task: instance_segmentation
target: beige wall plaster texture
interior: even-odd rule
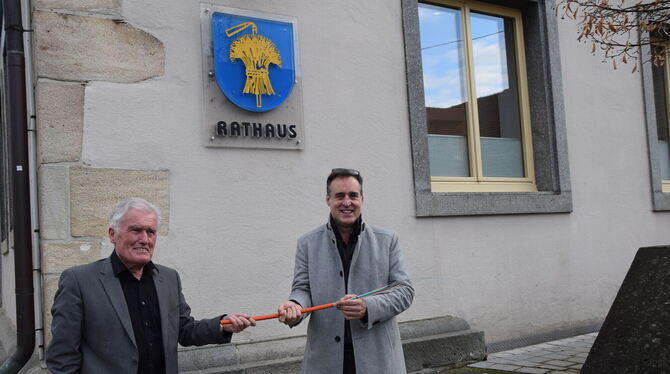
[[[108,19],[40,11],[35,11],[33,16],[35,33],[34,39],[36,69],[39,76],[60,80],[71,80],[78,81],[101,80],[115,82],[135,82],[162,75],[164,71],[164,58],[165,54],[162,43],[150,34],[124,23]]]
[[[52,320],[51,309],[58,286],[59,277],[49,276],[43,279],[43,301],[45,329],[45,341],[46,343],[50,342],[52,337],[51,330],[51,324]]]
[[[40,236],[42,240],[57,239],[64,240],[70,238],[69,225],[69,208],[68,167],[61,165],[42,165],[38,171],[39,190]]]
[[[99,13],[107,15],[113,15],[120,14],[120,6],[121,8],[120,0],[35,0],[33,3],[34,7],[38,9],[63,9],[75,11],[83,11]]]
[[[60,242],[42,241],[42,271],[47,274],[54,273],[59,273],[68,268],[73,266],[85,264],[101,259],[101,242],[80,241]]]
[[[79,162],[81,153],[84,115],[85,81],[100,80],[115,82],[136,82],[162,75],[164,71],[165,52],[160,41],[143,31],[117,20],[121,18],[120,0],[36,0],[33,4],[36,9],[56,9],[69,13],[87,12],[88,16],[38,10],[33,13],[35,69],[39,79],[36,86],[36,94],[38,137],[38,162],[42,165],[39,170],[42,265],[44,290],[45,339],[47,343],[51,340],[51,308],[58,285],[58,274],[69,267],[92,262],[101,258],[102,243],[95,241],[59,241],[80,237],[105,237],[109,215],[114,204],[120,199],[131,196],[140,196],[157,205],[163,213],[162,235],[166,234],[169,212],[168,171],[149,171],[82,168],[63,165],[47,165],[60,162]]]
[[[158,207],[161,211],[163,219],[159,232],[163,235],[167,233],[169,209],[168,180],[168,171],[149,171],[114,169],[102,169],[78,167],[71,167],[70,171],[71,231],[73,237],[106,237],[110,214],[116,203],[122,199],[135,196],[144,198]]]
[[[80,83],[73,83],[39,79],[36,86],[36,100],[38,145],[40,162],[44,163],[78,161],[80,157],[82,144],[84,111],[84,85]]]

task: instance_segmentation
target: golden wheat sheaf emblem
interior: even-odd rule
[[[245,85],[243,89],[243,93],[256,95],[256,107],[262,107],[262,95],[275,95],[269,76],[269,67],[271,63],[281,67],[282,63],[281,55],[276,46],[271,40],[264,36],[258,34],[258,30],[256,24],[252,22],[244,22],[225,30],[226,36],[231,37],[249,27],[251,27],[251,34],[247,34],[239,37],[231,43],[229,55],[231,62],[239,59],[245,64],[246,80]]]

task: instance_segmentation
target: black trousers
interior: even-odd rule
[[[343,370],[343,374],[356,374],[355,359],[353,347],[352,343],[344,343],[344,355]]]

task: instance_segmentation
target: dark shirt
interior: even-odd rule
[[[352,260],[354,255],[358,240],[362,227],[362,219],[361,217],[356,221],[348,239],[347,243],[344,242],[338,229],[331,215],[330,220],[330,224],[333,229],[336,239],[337,246],[343,268],[345,287],[345,292],[349,294],[348,287],[348,279]],[[345,319],[344,349],[343,370],[343,374],[355,374],[355,356],[353,348],[350,321]],[[367,316],[364,316],[363,321],[367,321]]]
[[[343,266],[345,286],[345,292],[348,293],[348,279],[351,263],[357,243],[361,228],[362,219],[359,217],[355,223],[352,231],[348,238],[348,242],[344,243],[341,235],[331,216],[330,219],[330,223],[333,229],[337,242],[337,246]]]
[[[348,242],[344,243],[341,235],[331,216],[330,219],[330,223],[333,229],[336,239],[337,246],[343,268],[345,287],[345,293],[349,293],[348,288],[348,280],[351,264],[361,230],[362,220],[360,217],[355,223],[352,231],[348,238]],[[344,338],[345,345],[350,345],[352,341],[350,322],[351,321],[345,320],[345,340]]]
[[[165,360],[162,339],[160,313],[158,299],[152,276],[155,267],[152,261],[145,265],[141,279],[137,280],[120,260],[114,250],[111,256],[111,262],[114,273],[119,279],[127,303],[139,356],[138,374],[165,374]]]

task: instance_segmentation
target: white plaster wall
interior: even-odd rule
[[[589,54],[588,47],[574,42],[575,28],[567,22],[560,22],[564,89],[574,209],[572,214],[433,218],[417,219],[415,215],[400,4],[396,1],[380,0],[353,1],[249,0],[220,1],[216,4],[298,17],[306,145],[303,151],[208,149],[201,144],[201,68],[199,3],[175,0],[124,1],[122,13],[127,22],[150,33],[163,42],[166,50],[165,76],[132,85],[90,81],[86,89],[82,161],[93,167],[169,169],[170,191],[170,232],[159,241],[154,260],[180,270],[186,296],[196,317],[208,317],[225,312],[272,313],[290,290],[296,237],[327,220],[324,179],[332,167],[356,167],[364,174],[365,220],[398,231],[417,292],[414,305],[400,317],[404,320],[450,314],[465,318],[474,328],[485,330],[489,342],[602,320],[638,247],[669,242],[670,213],[652,213],[640,75],[613,70]],[[236,337],[238,342],[306,333],[305,325],[290,330],[274,321],[266,321]]]

